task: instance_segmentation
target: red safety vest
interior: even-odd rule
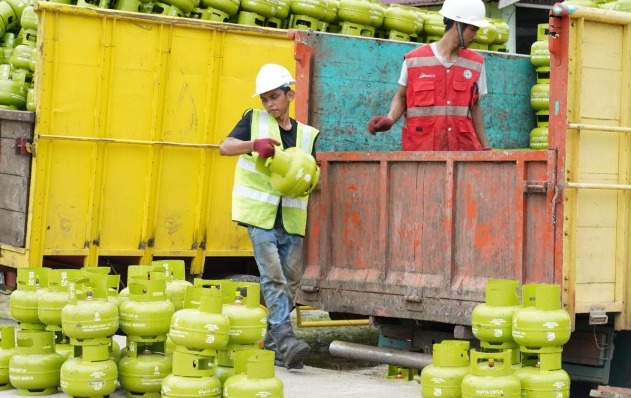
[[[402,138],[403,150],[462,150],[481,150],[482,147],[476,135],[470,115],[470,108],[478,99],[477,84],[483,65],[483,56],[469,49],[461,49],[456,64],[446,69],[434,55],[430,45],[424,45],[404,55],[408,71],[408,82],[406,90],[406,122],[402,130]]]

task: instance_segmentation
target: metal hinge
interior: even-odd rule
[[[605,306],[599,305],[595,305],[590,307],[589,320],[589,325],[602,325],[608,323],[608,316],[606,313]]]
[[[15,152],[16,155],[20,155],[24,156],[30,154],[34,154],[35,150],[35,149],[31,142],[28,138],[24,137],[19,137],[21,138],[16,138],[14,146]]]

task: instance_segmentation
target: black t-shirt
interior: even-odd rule
[[[229,134],[228,136],[234,138],[244,141],[248,141],[251,140],[252,109],[247,109],[241,119]],[[291,118],[290,117],[291,125],[291,130],[286,130],[279,126],[281,139],[284,148],[295,147],[297,138],[297,121]],[[274,225],[274,228],[283,228],[282,217],[282,208],[279,204]],[[316,158],[315,143],[312,150],[312,155]]]
[[[228,136],[234,138],[244,141],[248,141],[251,140],[251,131],[252,109],[247,109],[241,119],[233,129]],[[291,130],[286,130],[279,126],[282,144],[284,148],[295,147],[297,138],[297,121],[291,118],[290,117],[291,125]],[[311,154],[315,157],[315,144]]]

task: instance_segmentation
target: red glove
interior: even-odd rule
[[[258,139],[255,139],[253,143],[252,149],[258,153],[261,158],[269,158],[275,154],[275,145],[280,145],[280,142],[270,138],[262,138]]]
[[[367,125],[367,129],[373,136],[376,132],[387,131],[391,128],[394,122],[391,118],[383,116],[373,116],[369,121]]]

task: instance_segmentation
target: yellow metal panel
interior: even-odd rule
[[[97,263],[100,255],[136,256],[148,260],[154,255],[192,257],[192,272],[201,273],[205,256],[250,256],[252,249],[243,228],[237,228],[230,215],[232,181],[236,159],[218,156],[218,146],[240,118],[245,109],[260,106],[259,98],[251,98],[256,74],[263,63],[280,63],[294,71],[293,42],[284,31],[187,19],[70,7],[48,2],[38,4],[42,50],[38,72],[38,148],[41,152],[36,194],[43,197],[35,207],[34,253],[71,253],[85,256],[85,265]]]
[[[100,210],[100,225],[94,238],[99,240],[99,248],[105,250],[123,250],[138,249],[141,243],[145,241],[145,223],[148,216],[146,204],[149,200],[149,193],[152,149],[147,146],[117,143],[108,145],[105,154],[105,161],[103,165],[103,182],[100,192],[102,200]]]
[[[588,126],[629,126],[629,78],[630,38],[628,21],[609,21],[604,13],[596,18],[577,18],[574,22],[570,41],[568,93],[568,122],[584,124],[585,128],[568,130],[566,145],[566,176],[569,182],[590,183],[605,185],[627,185],[631,183],[629,172],[629,151],[630,139],[627,133],[603,130]],[[622,311],[616,320],[616,325],[629,327],[629,308],[624,306],[631,265],[628,248],[630,193],[616,188],[602,189],[566,189],[565,202],[564,239],[564,271],[568,282],[568,297],[575,299],[569,306],[577,312],[589,312],[591,305],[605,305],[608,311]]]

